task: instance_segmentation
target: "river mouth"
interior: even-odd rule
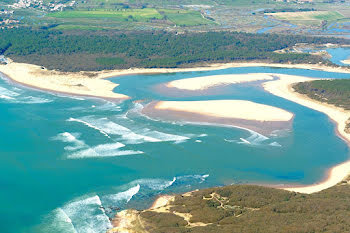
[[[334,134],[334,124],[323,114],[277,97],[265,92],[258,83],[226,86],[223,93],[215,91],[209,95],[191,96],[170,96],[156,91],[155,87],[172,80],[210,75],[236,73],[279,73],[324,78],[348,78],[347,74],[295,69],[276,69],[265,67],[250,67],[201,72],[193,72],[170,74],[137,75],[112,79],[121,84],[115,91],[130,96],[134,99],[118,103],[103,100],[46,93],[20,87],[0,79],[0,95],[2,135],[1,179],[4,189],[1,195],[4,201],[1,213],[6,216],[7,223],[0,226],[6,232],[47,232],[54,229],[58,232],[101,232],[110,227],[110,219],[116,211],[126,208],[147,208],[157,195],[164,193],[180,193],[199,188],[242,183],[279,184],[309,184],[322,180],[326,171],[331,167],[347,160],[349,153],[347,144]],[[206,119],[195,125],[197,117],[181,121],[171,118],[174,114],[165,112],[166,119],[147,116],[145,106],[153,100],[213,100],[222,99],[242,99],[281,108],[296,114],[292,122],[277,128],[265,125],[262,131],[256,131],[211,124],[210,119]],[[27,221],[17,221],[24,215],[28,217]],[[228,122],[221,122],[224,126]]]

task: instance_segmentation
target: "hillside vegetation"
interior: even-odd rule
[[[326,232],[333,233],[350,232],[350,186],[344,181],[343,183],[321,192],[309,195],[300,194],[266,187],[237,185],[216,188],[212,188],[193,192],[189,195],[176,195],[175,200],[169,203],[162,211],[155,209],[133,212],[137,216],[131,224],[130,228],[131,232],[174,233],[188,232],[195,233],[243,233],[269,233],[282,232],[295,233]]]

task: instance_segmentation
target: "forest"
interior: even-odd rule
[[[84,70],[89,71],[137,67],[153,68],[168,67],[166,68],[197,66],[203,64],[242,61],[261,61],[277,63],[330,63],[321,57],[302,53],[277,53],[273,51],[290,47],[298,43],[322,44],[326,43],[349,44],[349,40],[337,38],[315,37],[268,34],[254,34],[235,32],[177,33],[161,31],[153,32],[146,32],[96,31],[91,32],[83,31],[66,32],[43,29],[37,30],[29,28],[19,28],[17,29],[4,29],[0,31],[0,55],[4,55],[17,62],[22,62],[40,65],[50,69],[65,71],[79,71]]]

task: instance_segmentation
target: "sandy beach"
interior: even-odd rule
[[[337,124],[337,131],[338,135],[348,143],[350,142],[350,134],[345,133],[345,129],[346,123],[350,116],[350,112],[338,107],[333,106],[326,103],[322,103],[311,99],[304,95],[295,92],[292,87],[293,84],[300,82],[315,80],[310,78],[304,77],[287,75],[277,74],[280,80],[271,81],[264,83],[264,89],[269,92],[280,97],[284,98],[317,111],[324,113]],[[349,175],[350,171],[350,160],[349,160],[330,169],[325,179],[317,184],[310,185],[285,188],[286,190],[304,193],[312,193],[320,191],[336,185]]]
[[[207,101],[161,101],[156,104],[154,108],[161,110],[170,110],[186,112],[195,113],[204,115],[208,116],[224,118],[231,118],[248,120],[259,121],[288,121],[293,118],[293,114],[284,110],[279,108],[243,100],[211,100]]]
[[[209,88],[218,86],[234,84],[256,81],[268,80],[272,80],[273,78],[271,75],[267,74],[251,73],[253,74],[247,73],[249,74],[242,74],[234,75],[236,74],[221,75],[217,75],[200,77],[184,79],[176,80],[170,82],[166,84],[167,87],[172,88],[177,88],[183,90],[196,91],[201,90],[205,90]]]

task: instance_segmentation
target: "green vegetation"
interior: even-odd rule
[[[62,32],[54,30],[36,30],[18,29],[1,30],[0,45],[1,53],[16,61],[41,65],[51,69],[68,71],[114,69],[136,67],[145,68],[165,67],[170,68],[196,66],[206,63],[214,63],[238,61],[262,61],[280,63],[322,63],[329,64],[329,62],[318,56],[300,53],[288,53],[281,54],[273,52],[293,46],[297,43],[320,44],[328,43],[349,44],[348,40],[333,38],[323,38],[299,36],[289,36],[269,34],[254,34],[230,32],[186,33],[182,34],[163,32],[134,32],[124,33],[116,31],[76,31]]]
[[[125,64],[125,63],[124,59],[116,57],[103,57],[99,58],[96,58],[96,62],[99,64],[109,66],[111,66]]]
[[[144,228],[134,232],[171,233],[189,233],[212,233],[223,232],[221,233],[262,232],[267,233],[284,232],[288,233],[293,232],[303,233],[316,232],[322,232],[337,233],[350,231],[350,185],[344,182],[329,189],[311,195],[301,194],[266,187],[237,185],[215,188],[211,188],[198,191],[194,191],[191,195],[175,195],[175,201],[169,204],[169,212],[165,213],[159,213],[149,210],[141,211],[137,213],[139,221]],[[185,221],[184,216],[189,216],[189,222]]]

